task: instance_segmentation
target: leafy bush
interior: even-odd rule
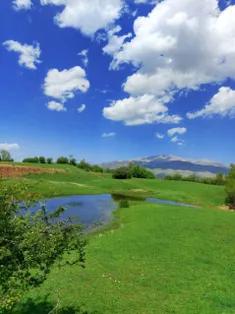
[[[101,166],[95,165],[92,167],[92,171],[95,172],[103,173],[104,172],[103,168],[99,167]]]
[[[64,157],[62,156],[58,158],[56,162],[58,164],[69,164],[69,161],[67,157]]]
[[[119,208],[129,208],[130,206],[129,202],[127,201],[129,200],[121,200],[119,203]]]
[[[117,169],[116,169],[113,174],[112,177],[115,179],[127,179],[131,178],[131,170],[127,167],[121,167]]]
[[[139,166],[140,165],[134,165],[136,166],[131,165],[131,168],[129,165],[128,169],[129,167],[131,172],[132,177],[138,178],[142,178],[155,179],[155,175],[150,171],[146,169]]]
[[[53,162],[53,158],[47,158],[46,162],[48,163],[46,164],[52,164]]]
[[[46,162],[46,161],[45,157],[41,156],[39,157],[39,161],[41,164],[45,164]]]
[[[164,180],[170,180],[181,181],[196,182],[205,184],[218,185],[225,185],[225,181],[224,176],[222,173],[218,173],[215,178],[200,178],[198,177],[194,174],[187,176],[182,176],[181,174],[177,173],[173,175],[168,175],[164,177]]]
[[[228,205],[230,209],[235,209],[235,164],[233,164],[232,163],[231,168],[226,178],[225,191],[227,195],[225,201],[226,205]]]
[[[76,166],[77,164],[77,162],[75,158],[71,158],[73,159],[70,159],[69,164],[73,166]]]
[[[37,157],[30,158],[32,157],[23,159],[23,162],[26,163],[39,163],[39,158]]]
[[[80,232],[82,227],[81,224],[75,224],[71,218],[64,220],[60,218],[65,209],[61,207],[51,213],[47,213],[46,207],[42,206],[34,215],[27,209],[33,199],[28,195],[27,186],[22,186],[22,184],[7,185],[2,179],[0,182],[0,314],[10,312],[12,308],[24,292],[31,287],[36,287],[45,281],[52,267],[56,263],[61,266],[68,264],[73,264],[77,263],[84,267],[84,250],[85,242],[81,239]],[[29,200],[23,205],[19,206],[19,201],[26,198]],[[76,252],[73,259],[65,254],[73,252]]]
[[[92,166],[88,163],[87,163],[85,159],[82,159],[78,165],[77,163],[77,167],[88,172],[91,171],[92,171]]]

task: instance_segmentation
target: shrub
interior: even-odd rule
[[[121,167],[117,169],[116,169],[113,174],[112,177],[115,179],[127,179],[131,178],[131,170],[127,167]]]
[[[155,179],[155,175],[150,171],[146,169],[139,166],[140,165],[136,165],[134,166],[128,167],[131,171],[132,178],[133,177],[138,178],[142,178]]]
[[[87,163],[85,159],[82,159],[78,165],[77,163],[77,167],[88,172],[91,171],[92,171],[92,166],[88,163]]]
[[[76,166],[77,164],[77,162],[75,158],[71,158],[73,159],[70,159],[69,164],[73,166]]]
[[[92,167],[92,171],[95,172],[103,173],[104,172],[103,168],[99,167],[101,166],[95,165]]]
[[[226,178],[225,191],[227,195],[225,201],[226,205],[228,205],[230,209],[235,209],[235,164],[233,164],[232,163],[231,168]]]
[[[32,158],[31,156],[30,158],[26,158],[22,161],[25,163],[39,163],[39,158],[38,157],[34,157]]]
[[[46,164],[52,164],[53,162],[53,158],[47,158],[46,162],[48,163]]]
[[[58,263],[60,266],[77,263],[84,267],[84,247],[85,243],[81,236],[81,224],[76,224],[72,218],[64,219],[60,218],[66,209],[60,207],[53,212],[48,213],[44,205],[36,212],[32,214],[28,208],[32,199],[29,195],[27,187],[21,184],[13,184],[10,186],[0,179],[0,282],[0,313],[12,313],[12,308],[19,300],[23,293],[31,287],[37,287],[45,281],[55,263]],[[19,201],[26,198],[29,198],[24,207],[19,205]],[[66,253],[71,253],[74,252],[72,260]]]
[[[39,161],[41,164],[45,164],[46,162],[46,161],[45,157],[41,156],[39,157]]]
[[[69,164],[69,161],[67,157],[64,157],[62,156],[58,158],[56,162],[58,164]]]
[[[127,201],[129,200],[121,200],[119,203],[119,208],[129,208],[130,206],[129,202]]]

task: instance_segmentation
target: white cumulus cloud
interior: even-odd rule
[[[167,132],[170,137],[176,134],[180,134],[181,135],[186,133],[187,131],[188,130],[184,127],[180,128],[182,127],[177,127],[179,128],[173,128],[168,130]]]
[[[55,21],[58,26],[62,28],[67,27],[71,27],[79,30],[85,35],[89,36],[93,36],[98,30],[103,29],[114,22],[121,16],[122,10],[124,6],[124,2],[120,0],[65,0],[41,0],[41,3],[45,5],[46,4],[63,5],[65,6],[62,12],[57,14],[55,17]]]
[[[79,54],[78,52],[78,56],[81,56],[82,57],[82,61],[85,67],[87,67],[89,62],[88,55],[88,49],[86,49],[82,50]]]
[[[113,137],[117,134],[113,132],[109,132],[111,133],[104,133],[103,132],[102,137],[106,138],[109,137]]]
[[[125,99],[112,102],[110,106],[103,109],[103,114],[105,118],[116,121],[123,121],[127,125],[136,125],[156,123],[178,123],[183,119],[177,115],[168,115],[168,109],[164,103],[170,101],[170,96],[165,96],[160,99],[156,99],[153,95],[144,95],[142,96],[125,98]]]
[[[44,89],[44,94],[51,97],[61,100],[63,102],[67,101],[70,98],[74,98],[76,91],[80,91],[84,93],[89,89],[90,83],[86,78],[86,74],[85,70],[78,66],[60,71],[57,69],[53,69],[49,70],[45,79],[43,87]]]
[[[155,135],[158,139],[162,139],[166,136],[165,135],[160,133],[156,133]]]
[[[15,143],[12,144],[8,143],[0,143],[0,150],[2,149],[7,150],[18,149],[20,148],[19,144]]]
[[[119,52],[115,54],[115,62],[117,67],[121,63],[126,62],[130,63],[141,68],[133,75],[128,77],[125,87],[125,91],[135,94],[146,93],[154,93],[157,95],[164,91],[175,91],[186,88],[191,89],[198,89],[200,85],[213,82],[220,82],[228,77],[235,78],[235,69],[233,66],[235,59],[235,5],[227,7],[224,11],[220,11],[217,0],[193,1],[195,0],[166,0],[157,4],[150,14],[146,17],[138,17],[134,23],[134,27],[135,37],[129,42],[124,43]]]
[[[63,5],[67,5],[65,4],[69,1],[67,0],[41,0],[41,4],[44,5],[50,5],[48,4],[55,5],[59,5],[57,6]]]
[[[3,43],[3,47],[4,45],[8,51],[12,51],[18,53],[19,55],[19,59],[18,61],[19,65],[23,66],[27,68],[35,70],[37,68],[36,65],[37,64],[42,62],[39,59],[41,52],[39,43],[35,43],[34,45],[22,44],[16,41],[12,40],[8,40]]]
[[[137,68],[134,74],[130,75],[126,80],[123,87],[125,92],[130,93],[130,99],[150,94],[155,96],[156,102],[161,99],[163,94],[171,95],[171,102],[180,95],[179,91],[190,90],[198,90],[203,84],[220,83],[229,78],[235,79],[235,5],[228,6],[223,10],[220,9],[218,0],[206,0],[202,1],[188,0],[164,0],[157,3],[148,16],[141,16],[137,17],[133,25],[134,35],[132,39],[124,42],[117,52],[116,49],[110,50],[113,56],[111,67],[118,70],[121,64],[130,64]],[[140,107],[137,103],[136,110],[143,113],[141,120],[145,118],[147,105],[145,103]],[[126,117],[122,120],[126,121],[130,115],[128,106],[125,107]],[[126,102],[126,99],[115,102],[118,104]],[[167,102],[164,102],[164,106],[167,107]]]
[[[103,51],[108,54],[113,55],[119,51],[123,44],[126,39],[132,37],[132,35],[133,34],[129,33],[126,35],[121,36],[115,35],[121,31],[121,27],[120,26],[116,26],[116,27],[108,31],[107,38],[108,36],[108,41],[107,45],[103,48]]]
[[[80,113],[81,113],[86,109],[86,105],[84,104],[83,104],[76,110]]]
[[[214,95],[207,105],[202,109],[193,113],[187,113],[187,117],[190,119],[194,119],[200,117],[210,117],[214,115],[218,115],[223,117],[227,116],[231,118],[235,118],[235,90],[234,90],[229,87],[221,87],[218,92],[218,93]]]
[[[26,10],[31,9],[32,4],[31,0],[14,0],[13,3],[13,8],[16,10],[23,10],[21,9]]]
[[[67,110],[64,106],[64,104],[54,101],[50,101],[49,103],[48,101],[47,108],[52,111],[63,112],[67,111]]]

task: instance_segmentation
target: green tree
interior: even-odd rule
[[[138,165],[134,165],[130,168],[131,167],[127,167],[130,169],[132,177],[139,178],[145,178],[154,179],[155,177],[153,173],[152,172],[147,170],[148,169],[143,168]]]
[[[121,168],[117,168],[114,172],[112,177],[115,179],[127,179],[131,178],[131,172],[129,168],[127,167],[119,167]]]
[[[47,158],[46,162],[48,163],[46,164],[52,164],[53,162],[53,158]]]
[[[23,159],[23,162],[26,163],[39,163],[39,158],[37,157],[29,157],[31,158],[27,158]]]
[[[69,164],[69,161],[67,157],[64,157],[62,156],[58,158],[56,162],[58,164]]]
[[[69,164],[75,166],[77,165],[77,161],[76,160],[73,156],[74,155],[69,155]]]
[[[103,168],[97,165],[93,165],[95,166],[92,166],[92,171],[95,172],[103,173],[104,172]]]
[[[61,216],[66,209],[60,207],[53,212],[48,213],[44,205],[36,213],[31,213],[28,209],[33,198],[28,197],[28,201],[20,206],[18,202],[25,198],[28,194],[27,187],[16,184],[9,186],[2,179],[0,182],[0,313],[11,312],[12,307],[17,303],[23,293],[31,287],[38,286],[45,281],[53,265],[56,263],[61,266],[70,263],[72,264],[77,263],[84,268],[84,250],[85,242],[81,238],[80,233],[82,228],[81,224],[75,224],[71,218],[63,220]],[[73,258],[67,255],[74,251]]]
[[[45,164],[46,162],[46,161],[45,157],[41,156],[39,157],[39,161],[41,164]]]
[[[3,161],[12,161],[12,158],[10,152],[6,150],[2,149],[0,152],[0,160]]]
[[[228,205],[230,209],[235,209],[235,164],[231,164],[231,167],[226,178],[225,187],[226,196],[226,200],[225,201],[226,205]]]
[[[77,163],[77,167],[83,170],[88,171],[92,171],[92,166],[88,163],[87,163],[85,159],[82,159],[78,165]]]
[[[215,180],[214,178],[214,183],[217,185],[224,185],[225,183],[225,182],[224,178],[223,173],[222,174],[221,172],[217,174]]]

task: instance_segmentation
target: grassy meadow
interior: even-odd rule
[[[25,181],[32,192],[39,192],[42,197],[50,197],[54,195],[89,194],[101,194],[116,193],[152,197],[202,206],[199,209],[139,202],[131,202],[130,208],[118,209],[115,213],[116,219],[107,229],[89,235],[86,251],[86,268],[82,269],[77,266],[67,266],[62,269],[55,267],[50,274],[47,281],[40,287],[32,290],[25,295],[21,303],[14,309],[13,314],[47,314],[58,305],[53,313],[70,314],[221,314],[235,314],[235,275],[234,266],[235,244],[235,213],[230,211],[222,211],[217,208],[224,204],[224,187],[186,182],[142,179],[116,180],[112,179],[110,174],[88,173],[71,166],[46,165],[43,167],[57,167],[66,171],[52,174],[45,173],[25,176],[18,179],[8,179],[9,184],[15,180]]]
[[[148,179],[137,179],[133,178],[128,180],[113,180],[111,174],[93,173],[84,171],[68,165],[60,165],[54,164],[50,165],[36,164],[26,164],[27,166],[31,166],[51,168],[55,168],[60,170],[64,170],[64,172],[53,173],[30,174],[16,180],[21,180],[28,184],[30,192],[37,192],[44,198],[51,197],[55,195],[62,195],[99,194],[107,194],[111,193],[121,194],[140,195],[148,197],[153,197],[165,200],[208,207],[215,207],[223,205],[225,196],[224,187],[187,182],[173,181],[167,181],[158,179],[154,180]],[[16,179],[9,179],[9,182]],[[18,165],[23,165],[19,163]]]

